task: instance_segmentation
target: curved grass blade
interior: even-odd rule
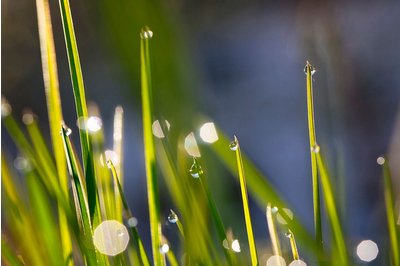
[[[295,237],[291,230],[289,228],[287,235],[287,236],[289,239],[292,252],[293,258],[293,260],[298,260],[300,259],[297,247],[296,240],[295,242]]]
[[[59,0],[59,4],[60,8],[65,41],[66,45],[71,79],[74,94],[77,117],[86,121],[88,115],[83,78],[81,68],[78,50],[70,7],[69,0]],[[80,136],[85,177],[86,181],[90,216],[94,225],[97,225],[100,221],[100,210],[98,204],[98,199],[93,159],[93,155],[91,147],[89,132],[86,130],[80,130]]]
[[[308,126],[310,147],[311,167],[312,176],[313,196],[314,218],[314,225],[316,241],[322,250],[322,233],[321,216],[320,201],[319,188],[319,184],[316,154],[312,151],[318,147],[316,140],[314,120],[313,90],[312,76],[315,72],[315,70],[311,64],[307,60],[305,68],[306,80],[307,102]]]
[[[322,157],[319,151],[319,147],[313,152],[316,154],[317,164],[321,180],[322,189],[325,203],[326,207],[327,213],[334,237],[337,250],[339,254],[340,265],[349,265],[347,250],[343,233],[342,227],[340,222],[333,192],[330,178],[326,167]]]
[[[254,237],[251,221],[250,212],[248,204],[248,199],[246,183],[244,168],[241,155],[240,145],[238,139],[234,135],[234,140],[231,145],[231,148],[235,150],[236,156],[237,165],[241,190],[243,207],[245,219],[246,227],[251,257],[252,265],[259,265]]]
[[[161,237],[161,230],[159,214],[159,205],[156,167],[156,154],[152,130],[153,113],[152,100],[152,95],[151,76],[149,44],[153,34],[154,33],[146,27],[142,29],[140,34],[141,38],[140,48],[141,68],[141,80],[142,102],[143,129],[144,143],[144,148],[146,169],[147,187],[151,236],[153,260],[154,265],[163,265],[163,261],[159,249]]]
[[[400,265],[400,255],[399,234],[399,230],[396,224],[396,220],[394,198],[394,193],[393,189],[391,173],[389,167],[387,158],[383,157],[378,158],[378,162],[382,167],[384,182],[384,193],[386,208],[386,212],[388,225],[388,229],[391,249],[391,256],[393,265]]]
[[[115,167],[111,160],[110,159],[107,163],[112,173],[112,175],[114,179],[114,184],[118,185],[117,186],[117,189],[119,193],[120,199],[119,199],[122,203],[125,214],[125,216],[128,220],[134,217],[129,207],[121,184],[119,180],[117,172]],[[134,242],[135,240],[135,245],[138,249],[138,254],[140,254],[141,264],[146,266],[151,265],[149,261],[142,242],[137,229],[136,226],[133,226],[129,225],[129,227],[133,236]],[[128,223],[129,224],[129,220]]]

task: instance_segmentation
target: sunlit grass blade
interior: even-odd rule
[[[246,183],[252,196],[263,209],[269,202],[281,209],[285,207],[287,208],[287,205],[278,194],[276,189],[269,183],[266,177],[264,177],[260,170],[242,153],[242,161],[247,173]],[[231,173],[238,177],[237,164],[236,158],[228,155],[227,147],[230,145],[230,141],[226,135],[221,130],[217,129],[219,139],[211,145],[209,147],[213,150],[220,160],[227,168]],[[290,220],[284,212],[282,212],[282,216],[288,224],[291,229],[296,235],[299,241],[302,243],[303,247],[308,249],[316,255],[319,254],[320,250],[317,245],[314,238],[297,219]]]
[[[289,239],[292,252],[293,258],[293,260],[298,260],[300,259],[298,251],[296,242],[295,237],[291,230],[289,228],[287,235],[287,236]]]
[[[70,7],[69,0],[59,0],[62,22],[68,58],[71,80],[74,94],[77,117],[86,121],[88,114],[85,93],[84,85],[78,50]],[[93,154],[91,150],[91,145],[89,133],[87,130],[80,130],[80,136],[85,178],[86,180],[88,200],[90,216],[94,225],[98,225],[100,214],[99,215],[98,199],[93,160]]]
[[[179,264],[174,252],[170,249],[169,252],[167,252],[166,256],[169,263],[169,265],[174,266],[178,266]]]
[[[141,81],[142,103],[143,129],[145,162],[146,166],[147,188],[149,211],[153,261],[154,265],[162,265],[163,263],[159,249],[161,237],[161,229],[159,215],[159,205],[156,167],[156,154],[152,130],[153,115],[151,75],[150,60],[150,39],[152,38],[153,32],[146,27],[142,29],[140,34],[141,38],[140,52],[141,64]]]
[[[399,227],[396,223],[396,214],[394,200],[395,200],[394,191],[392,183],[391,171],[390,171],[388,158],[384,157],[380,157],[376,160],[382,167],[384,182],[384,193],[387,219],[389,236],[391,249],[391,253],[392,265],[400,265],[400,253],[399,236],[400,238],[399,231]]]
[[[282,253],[279,238],[275,224],[273,215],[272,211],[272,207],[270,203],[267,205],[266,212],[266,217],[267,221],[268,229],[270,236],[273,252],[274,255],[277,255],[282,256]]]
[[[318,171],[321,179],[321,184],[324,200],[329,221],[332,229],[333,237],[334,238],[339,257],[340,265],[349,265],[347,249],[344,236],[342,227],[340,221],[334,196],[330,178],[325,164],[319,150],[319,146],[314,152],[316,155]]]
[[[114,118],[113,139],[113,149],[119,161],[118,165],[116,166],[116,170],[117,174],[120,179],[120,182],[123,187],[123,183],[124,185],[123,178],[123,132],[124,126],[123,121],[124,114],[123,109],[120,105],[115,108]],[[122,221],[122,206],[120,201],[118,200],[120,196],[117,188],[117,184],[114,183],[115,207],[115,214],[117,219]]]
[[[138,254],[140,254],[141,264],[146,265],[144,266],[151,265],[149,261],[142,242],[137,229],[134,225],[130,224],[130,219],[134,219],[133,215],[129,207],[121,184],[115,167],[112,161],[110,160],[106,162],[111,171],[114,180],[114,184],[116,184],[118,192],[120,192],[118,194],[120,197],[119,201],[121,202],[123,207],[124,213],[124,215],[128,221],[129,228],[131,229],[131,232],[134,238],[135,245],[138,249]]]
[[[313,82],[312,77],[315,72],[315,70],[311,64],[307,61],[305,68],[306,80],[307,102],[308,126],[310,147],[311,167],[312,176],[313,196],[314,220],[314,225],[316,241],[320,246],[322,250],[322,236],[321,213],[320,202],[318,173],[316,155],[313,150],[317,148],[314,119],[313,91]]]
[[[3,234],[2,237],[1,244],[2,260],[6,265],[15,266],[23,266],[24,264],[22,262],[13,251],[11,247],[9,246],[4,238]]]
[[[241,191],[244,214],[247,234],[250,251],[251,260],[253,265],[259,265],[257,254],[256,246],[252,227],[249,207],[248,200],[246,181],[243,162],[242,161],[240,145],[238,139],[234,135],[234,141],[230,144],[230,148],[235,151],[238,171]]]
[[[56,161],[57,172],[62,192],[66,195],[68,195],[68,179],[65,159],[61,140],[59,137],[59,129],[63,121],[62,113],[59,89],[57,67],[51,19],[48,0],[36,0],[37,13],[38,23],[40,42],[42,62],[42,66],[47,104],[50,129],[50,133],[52,141],[53,151],[54,157]],[[59,223],[64,259],[67,260],[72,252],[72,245],[66,216],[61,206],[58,207],[59,218]],[[73,265],[73,260],[68,260],[71,262],[66,265]]]

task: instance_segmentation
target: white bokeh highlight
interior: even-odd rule
[[[356,253],[360,260],[367,262],[373,261],[378,255],[379,251],[379,249],[377,245],[374,241],[370,240],[362,240],[357,246]]]
[[[274,255],[270,257],[269,257],[266,264],[268,266],[286,266],[286,263],[284,258],[278,255]]]
[[[210,122],[206,122],[208,123],[203,124],[200,129],[200,136],[203,141],[207,143],[212,143],[216,142],[219,138],[215,127],[214,123]]]
[[[188,134],[185,139],[184,144],[185,149],[188,154],[193,157],[201,157],[201,156],[195,136],[193,132],[192,132]]]
[[[94,231],[93,240],[95,246],[98,251],[106,255],[110,256],[114,256],[125,251],[129,242],[129,235],[126,226],[115,220],[107,220],[98,225]]]

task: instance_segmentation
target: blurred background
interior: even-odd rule
[[[236,134],[240,139],[242,149],[263,172],[309,230],[313,231],[313,217],[304,67],[307,59],[318,69],[314,77],[314,100],[318,141],[335,178],[334,184],[346,233],[352,246],[365,239],[371,239],[379,245],[380,253],[372,265],[384,265],[388,244],[381,174],[375,159],[382,154],[389,154],[397,190],[400,185],[400,120],[398,104],[400,99],[400,3],[396,1],[259,1],[242,1],[123,0],[117,1],[72,0],[71,5],[88,100],[99,106],[103,121],[107,147],[112,148],[112,121],[114,108],[121,104],[125,111],[125,187],[131,206],[139,220],[139,228],[149,247],[149,235],[142,137],[139,66],[139,31],[144,24],[153,30],[152,53],[153,89],[156,113],[170,122],[172,135],[185,136],[191,131],[197,131],[203,121],[212,121],[230,136]],[[38,115],[40,125],[45,132],[49,132],[40,57],[35,1],[21,0],[2,0],[2,93],[12,105],[14,115],[20,119],[25,108],[29,108]],[[218,174],[209,180],[226,225],[233,228],[240,240],[246,241],[238,184],[217,160],[212,163]],[[76,129],[76,116],[58,5],[57,1],[50,1],[58,65],[62,103],[66,124]],[[252,214],[257,240],[267,245],[268,241],[264,210],[253,202]],[[14,157],[19,155],[5,130],[1,133],[2,148]],[[171,204],[161,183],[160,187],[162,214],[165,220]],[[76,146],[79,134],[74,134]]]

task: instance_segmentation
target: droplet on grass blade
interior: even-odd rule
[[[99,117],[95,116],[92,116],[86,119],[82,117],[81,117],[77,119],[77,125],[79,129],[89,131],[90,133],[94,133],[99,131],[102,127],[102,121]]]
[[[137,218],[133,217],[130,217],[127,222],[129,227],[130,227],[132,228],[137,226],[138,225],[138,221]]]
[[[239,145],[238,141],[236,137],[237,136],[234,136],[234,140],[229,144],[229,148],[233,151],[236,151],[238,149]]]
[[[380,165],[384,165],[386,160],[385,159],[383,156],[381,156],[377,158],[377,163]]]
[[[110,163],[111,161],[113,165],[116,166],[120,163],[120,159],[117,153],[112,150],[107,150],[104,152],[104,156],[102,153],[100,156],[100,162],[102,166],[106,165],[109,167],[111,167]]]
[[[237,252],[235,253],[240,253],[241,251],[240,244],[238,240],[236,239],[232,241],[231,247],[232,251]]]
[[[210,122],[207,122],[202,125],[200,129],[200,136],[203,141],[208,143],[212,143],[216,142],[219,138],[215,127],[214,123]]]
[[[185,137],[184,146],[186,151],[190,156],[197,157],[201,157],[201,155],[193,132],[191,132]]]
[[[153,32],[148,28],[150,27],[145,26],[147,27],[142,28],[140,35],[141,38],[144,39],[151,39],[153,36]]]
[[[320,146],[317,144],[315,144],[315,145],[311,147],[311,152],[315,153],[319,153],[320,151]]]
[[[195,160],[195,156],[193,159],[193,163],[189,171],[189,172],[193,178],[199,178],[203,173],[203,171],[201,167],[198,163],[196,159]]]
[[[161,254],[165,254],[169,252],[169,248],[170,249],[168,244],[166,243],[165,243],[160,246],[160,250],[159,248]]]
[[[270,257],[269,257],[266,264],[268,266],[286,266],[286,263],[284,258],[278,255],[274,255]]]
[[[35,120],[34,114],[30,111],[27,111],[23,114],[22,119],[22,120],[25,125],[29,125],[32,124]]]
[[[305,66],[304,68],[304,72],[307,76],[308,67],[310,70],[310,72],[312,76],[316,73],[316,69],[307,61]]]
[[[170,212],[171,212],[168,216],[168,221],[171,223],[176,223],[178,221],[178,217],[176,213],[171,209]]]
[[[114,256],[125,251],[129,242],[129,234],[126,227],[118,221],[114,220],[107,220],[98,225],[94,231],[93,240],[94,244],[98,251],[106,255],[110,256]]]
[[[289,265],[290,266],[307,266],[307,265],[304,261],[300,260],[296,260],[292,261]]]
[[[373,261],[378,255],[379,251],[377,244],[373,241],[371,240],[363,240],[358,244],[356,252],[360,260],[367,262]]]
[[[279,210],[280,209],[276,206],[274,206],[271,208],[271,212],[274,214],[278,212]]]

